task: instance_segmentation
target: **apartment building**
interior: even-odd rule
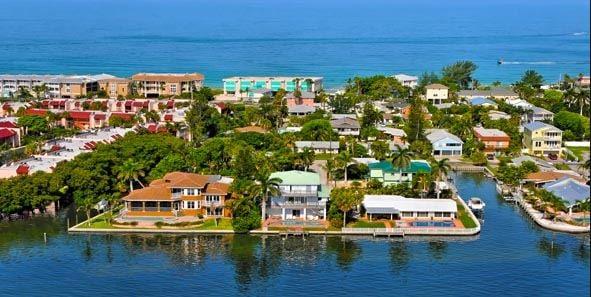
[[[0,97],[9,97],[16,96],[21,88],[26,90],[34,96],[43,98],[47,97],[58,98],[74,98],[87,95],[91,93],[99,91],[99,81],[104,80],[117,79],[114,76],[106,74],[101,74],[97,75],[0,75]],[[37,94],[36,89],[37,86],[46,86],[42,94]]]
[[[197,73],[186,73],[182,74],[178,73],[139,73],[132,76],[131,80],[132,80],[134,91],[138,93],[138,95],[147,98],[156,98],[162,96],[172,96],[198,90],[203,87],[204,79],[204,75]]]
[[[304,77],[300,76],[278,77],[259,77],[255,76],[247,77],[236,77],[232,77],[223,79],[223,95],[231,95],[242,98],[247,97],[252,97],[251,94],[254,91],[267,90],[272,92],[276,92],[280,89],[290,92],[296,91],[318,93],[323,87],[323,77]]]
[[[123,78],[105,78],[107,79],[102,79],[98,81],[99,85],[99,89],[105,92],[109,98],[115,98],[124,97],[128,96],[130,92],[129,88],[130,86],[131,80]]]

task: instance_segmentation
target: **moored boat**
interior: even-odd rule
[[[480,198],[476,197],[473,197],[469,199],[468,203],[468,207],[473,211],[480,211],[484,210],[485,204]]]

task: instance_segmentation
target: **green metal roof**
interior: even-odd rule
[[[424,160],[411,160],[410,166],[402,170],[402,172],[413,173],[431,173],[431,168],[428,162]],[[376,163],[372,163],[368,164],[369,170],[381,170],[386,173],[398,172],[399,170],[398,168],[394,168],[393,164],[389,161],[384,160]]]
[[[323,198],[329,198],[330,196],[331,189],[326,186],[327,185],[322,185],[320,186],[321,190],[318,193],[318,197]]]
[[[281,185],[320,185],[320,177],[318,173],[301,171],[295,170],[290,171],[275,172],[270,175],[271,178],[279,178],[282,180]]]

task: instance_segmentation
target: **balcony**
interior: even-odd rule
[[[222,202],[218,201],[202,201],[201,205],[207,207],[209,207],[214,206],[214,207],[218,206],[222,206],[223,204]]]
[[[281,190],[281,194],[282,196],[291,197],[313,197],[317,196],[318,191],[316,190],[306,190],[302,191],[286,190]]]
[[[307,202],[295,201],[272,201],[271,204],[271,208],[292,208],[296,209],[311,208],[323,208],[327,205],[325,201],[311,201]]]

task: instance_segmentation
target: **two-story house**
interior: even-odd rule
[[[510,137],[504,132],[498,129],[489,129],[481,127],[473,127],[474,134],[477,139],[484,144],[484,151],[488,156],[492,156],[497,155],[502,152],[508,149],[510,142]]]
[[[162,178],[153,181],[146,187],[132,191],[122,199],[124,202],[124,215],[132,217],[158,216],[162,217],[195,216],[230,216],[229,210],[224,208],[225,202],[232,197],[229,189],[231,181],[227,178],[222,177],[218,175],[203,175],[191,173],[179,172],[172,172],[167,174]]]
[[[560,154],[562,143],[562,131],[559,129],[549,124],[542,122],[532,122],[524,125],[523,140],[523,144],[529,154],[536,155],[553,155],[557,156]]]
[[[361,126],[357,120],[349,117],[344,117],[331,120],[331,125],[334,131],[335,131],[341,136],[346,136],[348,135],[353,136],[357,136],[360,134]]]
[[[549,122],[553,121],[554,115],[552,112],[540,107],[535,106],[531,106],[522,117],[522,122],[525,123],[529,123],[537,121],[542,121]]]
[[[425,132],[427,140],[432,144],[432,155],[435,157],[457,158],[461,157],[463,148],[463,141],[458,137],[450,133],[443,129],[429,129]]]
[[[369,178],[377,180],[381,182],[385,186],[396,184],[404,183],[411,185],[415,175],[421,173],[431,173],[431,168],[428,162],[424,160],[411,160],[410,165],[406,168],[395,168],[390,161],[382,161],[368,164],[369,170]]]
[[[435,105],[436,104],[442,104],[444,100],[445,101],[448,100],[449,94],[449,89],[447,86],[440,84],[431,84],[426,86],[425,85],[426,94],[425,96],[426,100]]]
[[[293,220],[297,219],[310,220],[325,220],[327,212],[327,203],[330,192],[326,185],[322,185],[320,181],[320,177],[318,173],[293,170],[291,171],[273,172],[270,177],[280,179],[281,181],[279,186],[280,192],[279,196],[270,197],[269,202],[268,217],[278,217],[284,220]]]

